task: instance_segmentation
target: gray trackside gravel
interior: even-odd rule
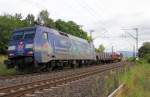
[[[103,72],[99,74],[94,75],[81,79],[71,82],[66,84],[60,85],[56,87],[40,90],[40,93],[36,92],[35,91],[34,96],[33,95],[31,96],[27,95],[23,97],[26,97],[107,97],[101,94],[104,92],[104,82],[103,84],[104,80],[102,79],[106,77],[103,77],[109,73],[109,71],[104,71],[106,72]],[[122,72],[123,70],[123,68],[118,68],[120,69],[113,69],[116,71]],[[99,84],[97,82],[98,80]],[[97,68],[99,68],[98,66]]]
[[[41,74],[34,75],[28,76],[24,75],[24,76],[8,78],[9,79],[5,78],[7,79],[0,79],[0,87],[14,86],[14,85],[26,83],[32,82],[40,80],[42,80],[50,78],[60,77],[66,75],[77,73],[89,70],[94,70],[100,68],[100,69],[105,67],[106,66],[117,64],[122,64],[120,63],[112,63],[114,64],[110,64],[99,66],[94,66],[83,68],[78,69],[74,69],[66,70],[58,72],[53,72]],[[75,90],[78,92],[81,90]],[[58,94],[60,93],[56,93],[54,94]],[[56,88],[52,89],[55,90],[55,89]],[[62,90],[64,90],[63,88]],[[55,92],[54,90],[53,92]]]
[[[96,83],[95,83],[97,76],[100,79],[109,72],[105,72],[105,73],[98,74],[91,76],[90,76],[86,78],[80,79],[76,81],[74,81],[70,83],[61,85],[62,86],[52,87],[54,88],[45,89],[41,90],[41,93],[36,93],[35,91],[34,96],[23,96],[26,97],[107,97],[105,96],[99,96],[101,95],[100,88],[102,87],[96,86]]]
[[[29,75],[31,76],[27,75],[28,76],[25,75],[17,77],[13,76],[15,77],[7,78],[7,77],[3,79],[0,79],[0,87],[4,87],[13,85],[27,83],[40,80],[43,79],[52,78],[62,76],[67,74],[76,73],[90,69],[93,69],[98,67],[99,68],[102,66],[90,66],[92,67],[88,67],[84,68],[86,67],[82,68],[74,69],[65,70],[57,72],[53,71],[55,72],[45,73],[43,73],[35,75]]]

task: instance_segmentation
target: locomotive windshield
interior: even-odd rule
[[[16,40],[29,39],[33,39],[35,35],[35,31],[16,31],[18,32],[14,32],[12,36],[12,40]]]
[[[21,40],[23,38],[23,34],[25,33],[21,32],[16,32],[14,33],[13,34],[12,39],[15,40]]]
[[[35,35],[35,33],[33,32],[29,32],[31,33],[25,33],[24,38],[25,39],[33,39]]]

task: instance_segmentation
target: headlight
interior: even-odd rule
[[[33,44],[27,44],[26,43],[25,48],[33,48]]]
[[[9,45],[8,50],[15,50],[16,48],[16,46],[10,46]]]
[[[14,56],[14,54],[10,53],[9,56]]]

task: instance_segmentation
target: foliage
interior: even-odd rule
[[[143,46],[139,49],[139,57],[142,58],[147,59],[150,63],[150,42],[145,42],[144,44],[143,42]]]
[[[130,57],[126,59],[127,61],[132,62],[136,61],[136,59],[134,57]]]
[[[126,84],[126,88],[125,91],[124,91],[118,96],[116,97],[149,97],[150,93],[150,76],[149,78],[150,74],[150,64],[140,61],[142,62],[138,63],[132,67],[133,68],[128,71],[123,75],[121,75],[120,80],[121,78],[121,83],[125,83]]]
[[[3,62],[6,58],[6,56],[2,55],[0,55],[0,75],[6,75],[4,76],[11,75],[15,75],[17,73],[15,69],[7,69],[4,64]]]
[[[96,48],[96,52],[100,53],[104,52],[105,48],[102,44],[98,46],[100,47],[98,48]]]
[[[25,18],[24,20],[22,16],[20,13],[16,13],[15,15],[11,15],[7,14],[3,15],[0,16],[0,52],[1,54],[5,54],[7,49],[9,39],[13,30],[18,28],[25,27],[34,26],[35,24],[35,22],[39,24],[41,24],[41,23],[45,26],[56,29],[75,36],[88,40],[90,40],[90,38],[88,37],[86,32],[81,29],[81,27],[74,22],[72,21],[65,22],[65,21],[59,19],[56,21],[55,22],[52,18],[51,19],[47,10],[43,10],[38,14],[38,18],[36,20],[35,17],[33,14],[28,14]]]
[[[66,22],[61,20],[62,19],[60,19],[56,21],[55,24],[57,29],[61,31],[65,32],[72,35],[77,36],[84,39],[88,39],[87,34],[87,33],[80,28],[80,26],[75,23],[76,22],[70,21]]]
[[[35,18],[33,14],[28,14],[26,18],[25,19],[26,24],[29,24],[30,26],[34,26]]]
[[[49,18],[49,14],[47,10],[43,10],[39,13],[37,21],[38,24],[43,24],[43,25],[48,27],[55,28],[55,24],[53,20],[54,19]]]
[[[0,35],[0,53],[6,53],[6,50],[10,36],[12,31],[17,28],[27,26],[25,22],[19,19],[21,19],[21,16],[17,15],[13,16],[9,15],[3,15],[5,16],[0,16],[0,32],[1,30]]]

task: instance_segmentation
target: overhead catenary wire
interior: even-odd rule
[[[139,38],[139,29],[137,28],[133,28],[131,29],[121,29],[124,30],[134,30],[135,32],[135,36],[131,35],[133,34],[128,33],[134,40],[135,38],[136,44],[136,57],[138,61],[138,50]]]
[[[49,9],[45,6],[47,5],[44,5],[41,3],[30,0],[25,0],[25,2],[39,9]],[[79,18],[80,17],[81,19],[80,14],[78,14],[80,10],[77,9],[72,7],[72,5],[68,4],[70,3],[66,4],[68,2],[64,0],[65,4],[67,5],[65,6],[69,8],[66,9],[69,9],[71,11],[77,12],[75,13],[77,17],[77,14]],[[88,18],[92,19],[90,20],[94,20],[93,16]]]
[[[82,0],[79,1],[73,0],[76,1],[77,4],[80,4],[78,5],[84,9],[86,9],[87,12],[88,10],[89,16],[90,14],[93,18],[97,19],[95,20],[101,24],[101,26],[104,26],[100,28],[102,28],[106,30],[108,30],[105,28],[107,28],[105,23],[103,23],[103,21],[99,19],[101,16],[95,15],[98,13],[94,12],[96,11],[92,9],[87,3],[82,1]]]
[[[85,1],[85,6],[80,4],[81,3],[77,3],[80,5],[81,5],[81,7],[85,10],[86,9],[90,10],[88,12],[90,17],[92,20],[96,19],[101,25],[102,27],[99,28],[106,30],[104,31],[107,32],[109,31],[105,28],[107,28],[105,24],[106,23],[102,23],[104,22],[99,19],[100,17],[95,14],[98,14],[94,11],[96,10],[94,10],[90,7],[89,6]],[[38,8],[39,9],[43,8],[46,9],[47,9],[46,6],[41,3],[33,1],[27,0],[26,1],[26,2]],[[74,9],[72,6],[68,5],[69,10],[71,7],[71,10],[75,10]],[[80,10],[76,10],[76,12],[78,11]],[[82,3],[82,0],[81,1]],[[66,2],[66,1],[65,0],[65,2]],[[75,2],[76,2],[76,1],[75,0]],[[84,3],[84,2],[83,1],[83,3]],[[79,16],[78,15],[78,17],[79,17]]]
[[[110,32],[107,30],[107,26],[100,18],[104,19],[103,18],[102,16],[104,15],[101,15],[97,12],[90,6],[89,7],[89,3],[88,5],[87,2],[83,0],[80,1],[72,0],[74,2],[71,4],[77,3],[77,4],[81,10],[82,7],[83,10],[87,10],[87,11],[89,15],[88,17],[90,17],[93,21],[94,19],[100,24],[102,24],[98,27],[100,28],[106,32]],[[30,4],[35,6],[35,4],[37,8],[40,9],[42,8],[47,9],[46,6],[41,3],[33,1],[27,0],[25,1]],[[72,4],[71,6],[69,2],[68,4],[66,4],[68,8],[76,12],[76,13],[80,11],[79,10],[72,7]],[[68,3],[66,2],[68,1],[64,0],[65,3]]]
[[[23,1],[39,9],[43,8],[46,9],[46,7],[41,4],[39,4],[39,3],[32,0],[25,0]]]
[[[103,14],[104,14],[104,11],[101,8],[99,10],[101,10],[102,14],[99,14],[99,11],[96,12],[96,10],[95,9],[93,9],[93,7],[92,7],[84,0],[83,1],[81,0],[93,12],[94,12],[94,14],[96,14],[96,16],[98,16],[98,19],[101,23],[103,23],[103,25],[106,25],[101,19],[103,19],[104,21]],[[98,7],[98,4],[97,7]],[[102,18],[100,19],[100,18]],[[83,1],[84,1],[84,2]]]
[[[66,2],[64,3],[68,3],[65,5],[67,5],[69,10],[70,8],[72,12],[72,10],[76,11],[75,15],[79,17],[77,18],[81,18],[81,16],[80,15],[82,14],[79,14],[81,11],[81,7],[78,6],[78,3],[75,2],[77,1],[73,0],[68,0],[71,1],[71,4],[65,0],[64,0]],[[92,15],[87,16],[92,20],[96,19],[95,18],[94,19]],[[73,5],[75,5],[75,3],[76,3],[78,7],[79,8],[74,7],[73,9]],[[81,19],[86,19],[84,17]],[[83,25],[82,24],[82,26],[83,26]]]

